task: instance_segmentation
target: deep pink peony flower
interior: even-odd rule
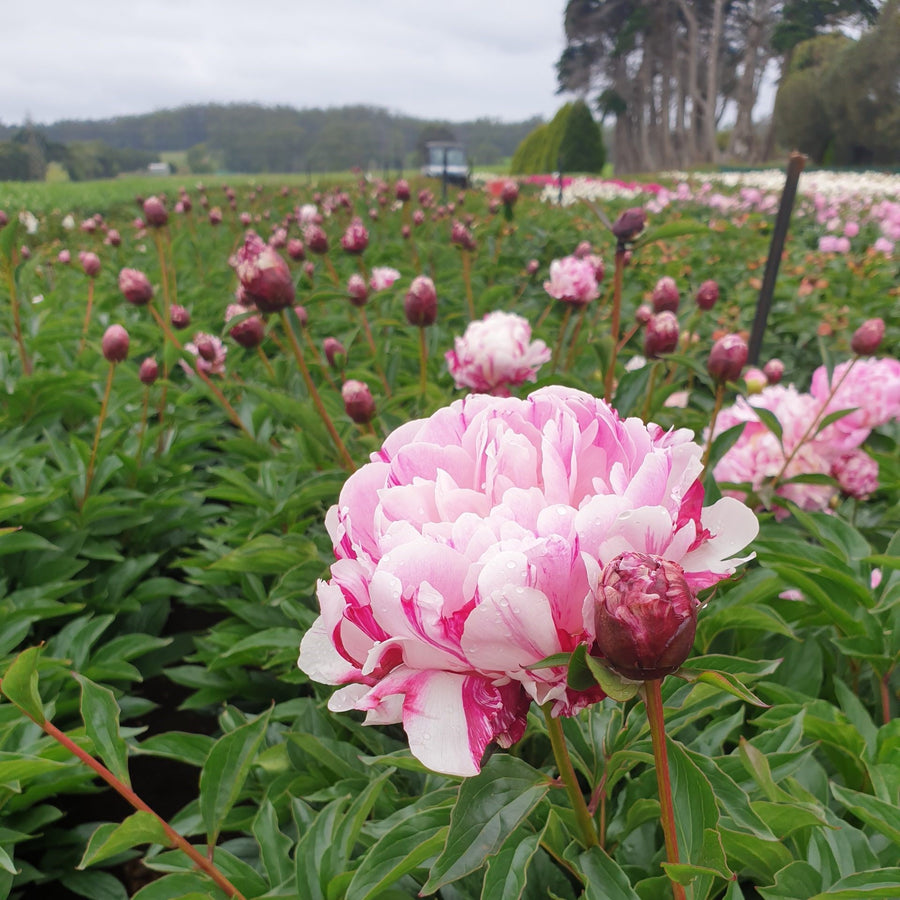
[[[585,304],[599,296],[595,267],[590,260],[570,256],[554,260],[550,263],[550,278],[543,285],[546,292],[553,298],[580,306]]]
[[[526,319],[515,314],[498,311],[487,314],[482,320],[471,321],[462,337],[456,337],[454,349],[445,354],[449,370],[458,388],[469,388],[473,391],[508,395],[510,386],[535,381],[538,369],[551,358],[551,352],[542,340],[531,341],[531,328]]]
[[[570,715],[603,696],[599,689],[578,693],[566,686],[566,667],[530,668],[548,655],[595,643],[595,597],[605,565],[624,552],[646,553],[678,564],[692,593],[720,582],[743,560],[733,558],[758,532],[755,514],[730,497],[703,510],[701,450],[687,430],[667,431],[634,418],[622,421],[605,402],[570,388],[553,385],[522,399],[471,395],[428,417],[399,427],[365,465],[350,476],[325,520],[337,555],[329,581],[318,584],[321,615],[303,638],[298,665],[314,680],[342,686],[329,701],[331,711],[364,710],[367,724],[403,723],[413,755],[435,771],[464,776],[476,774],[488,743],[510,746],[523,735],[529,703],[551,703],[554,716]]]

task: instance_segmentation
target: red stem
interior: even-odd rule
[[[622,286],[624,266],[624,259],[625,251],[620,248],[616,250],[615,259],[613,290],[613,301],[611,327],[612,345],[609,366],[606,374],[604,398],[607,402],[611,402],[615,377],[615,369],[618,347],[621,313]]]
[[[661,693],[661,678],[644,682],[644,695],[651,735],[661,810],[661,819],[668,863],[678,863],[679,859],[673,801],[668,763],[663,705]],[[686,894],[683,886],[672,880],[672,888],[674,900],[686,900]]]

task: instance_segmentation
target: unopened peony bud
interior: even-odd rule
[[[785,367],[783,362],[780,359],[774,358],[765,363],[763,370],[767,383],[773,385],[780,383],[783,377]]]
[[[259,316],[253,315],[239,321],[229,329],[229,334],[240,346],[251,349],[260,345],[264,337],[265,327],[263,320]],[[247,313],[248,309],[243,306],[235,304],[229,306],[226,310],[226,322]]]
[[[868,499],[869,495],[878,489],[878,479],[879,469],[877,461],[864,451],[857,448],[841,456],[832,464],[831,471],[832,476],[837,480],[843,492],[849,496],[862,500]]]
[[[323,348],[327,361],[332,368],[337,368],[340,363],[346,358],[346,349],[340,341],[333,337],[326,337],[323,343]]]
[[[157,380],[159,371],[158,364],[154,358],[148,356],[141,364],[139,371],[139,380],[146,385],[151,385]]]
[[[128,302],[138,306],[147,304],[153,296],[153,289],[146,275],[138,269],[124,268],[119,272],[118,284],[120,290]]]
[[[186,308],[178,304],[173,304],[170,308],[170,321],[173,327],[177,329],[185,329],[190,325],[191,319],[190,315]]]
[[[347,414],[356,424],[365,424],[372,420],[375,413],[375,403],[369,388],[365,383],[357,380],[348,380],[343,384],[341,392]]]
[[[108,362],[112,363],[118,363],[123,361],[127,358],[129,347],[129,335],[123,326],[116,324],[108,327],[103,337],[101,346],[103,355]]]
[[[703,310],[711,310],[719,298],[719,284],[714,280],[707,280],[702,283],[699,288],[696,297],[696,302],[698,307]]]
[[[663,311],[652,316],[646,327],[644,339],[644,354],[649,358],[655,358],[662,354],[673,352],[677,348],[679,335],[679,326],[678,321],[674,313],[670,311]]]
[[[5,211],[0,210],[0,230],[7,225],[9,220],[7,215]]]
[[[680,300],[679,290],[674,279],[668,276],[664,276],[658,280],[652,293],[652,302],[655,312],[671,311],[673,313],[678,311]]]
[[[408,323],[422,327],[430,326],[435,322],[437,313],[437,298],[436,291],[433,281],[426,276],[418,276],[413,281],[403,303]]]
[[[70,263],[71,259],[71,255],[69,249],[64,249],[59,252],[57,257],[57,261],[61,264],[66,265]]]
[[[635,321],[639,324],[644,325],[648,324],[650,320],[654,315],[652,307],[648,304],[641,304],[637,309],[635,313]]]
[[[456,221],[452,223],[451,232],[451,242],[459,246],[464,250],[473,251],[477,247],[473,236],[470,230],[461,222]]]
[[[354,273],[349,278],[347,284],[347,290],[350,301],[353,305],[360,307],[364,306],[368,300],[368,287],[364,278],[358,273]]]
[[[143,206],[143,217],[147,224],[153,227],[160,227],[165,226],[168,220],[168,214],[164,205],[161,199],[155,196],[151,196],[144,201]]]
[[[292,238],[288,240],[286,249],[289,257],[295,261],[301,261],[305,259],[305,249],[302,241],[296,238]]]
[[[716,341],[711,350],[707,363],[707,370],[717,381],[734,381],[739,378],[742,370],[748,359],[748,345],[742,337],[736,334],[728,334]]]
[[[695,635],[698,603],[687,584],[682,567],[675,562],[646,554],[628,551],[614,558],[603,570],[595,595],[596,648],[610,666],[626,678],[643,681],[662,678],[678,669],[690,653]]]
[[[639,236],[646,226],[646,211],[640,207],[636,207],[624,211],[615,221],[612,226],[612,232],[621,245],[633,241]]]
[[[582,259],[592,254],[593,250],[592,245],[587,241],[581,241],[576,247],[572,255],[577,258]]]
[[[221,224],[223,220],[223,215],[221,209],[217,206],[210,209],[208,213],[208,220],[211,226],[217,226]]]
[[[500,198],[503,203],[508,206],[514,205],[518,198],[519,194],[519,188],[518,183],[510,179],[503,182],[500,194]]]
[[[316,254],[325,254],[328,250],[328,239],[324,230],[318,224],[309,224],[304,231],[304,240],[308,250]]]
[[[526,273],[530,276],[535,275],[539,271],[540,265],[538,259],[530,259],[526,266]]]
[[[866,321],[857,329],[851,340],[851,348],[855,354],[865,356],[874,354],[882,342],[885,331],[885,322],[880,318],[874,318]]]
[[[294,305],[294,311],[302,328],[308,324],[308,313],[305,307],[301,305]]]
[[[354,219],[347,228],[341,238],[341,245],[346,252],[355,255],[363,254],[368,245],[369,239],[369,235],[368,231],[359,219]]]
[[[756,367],[751,367],[744,375],[744,379],[748,394],[754,394],[761,393],[768,383],[767,377],[764,371]]]
[[[268,313],[277,312],[291,305],[295,298],[295,290],[290,270],[286,262],[275,249],[266,244],[259,236],[251,232],[246,235],[244,245],[235,253],[234,266],[237,275],[246,292],[262,312]]]
[[[411,196],[411,192],[409,184],[405,179],[400,179],[396,182],[395,189],[395,193],[396,199],[402,202],[405,202],[409,200]]]
[[[82,251],[79,254],[79,260],[86,275],[94,279],[99,272],[101,267],[100,259],[95,253]]]
[[[119,230],[110,228],[107,232],[104,243],[114,247],[119,247],[121,244],[121,236]]]

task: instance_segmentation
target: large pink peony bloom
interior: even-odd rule
[[[567,687],[565,667],[532,668],[549,655],[595,641],[595,592],[599,590],[604,566],[623,552],[635,551],[679,563],[692,592],[711,586],[732,573],[739,559],[730,558],[757,534],[755,514],[730,497],[702,509],[701,450],[688,430],[668,431],[634,418],[622,421],[605,402],[573,389],[554,385],[522,399],[472,395],[393,432],[369,463],[352,474],[325,520],[337,555],[329,581],[318,584],[321,615],[302,640],[298,665],[314,680],[342,686],[328,702],[332,711],[364,710],[367,724],[403,723],[413,754],[432,770],[463,776],[476,774],[488,743],[509,746],[523,735],[529,702],[551,703],[554,715],[570,715],[602,696],[599,689],[578,694]]]
[[[469,388],[473,391],[508,395],[510,385],[517,385],[527,381],[535,382],[539,367],[551,358],[551,352],[542,340],[531,341],[531,328],[526,319],[515,314],[496,311],[486,315],[483,319],[471,322],[462,337],[455,338],[455,347],[445,354],[449,370],[458,388]]]
[[[599,291],[595,268],[590,260],[568,256],[561,259],[553,260],[550,265],[550,279],[544,283],[544,289],[553,298],[577,305],[583,305],[599,296]]]
[[[822,439],[833,445],[836,451],[847,452],[859,446],[874,428],[900,418],[900,361],[890,358],[868,358],[848,361],[835,366],[830,382],[825,366],[819,367],[813,374],[810,391],[819,402],[820,407],[827,401],[826,414],[843,409],[855,409],[822,431]],[[829,400],[833,385],[838,385],[834,396]]]

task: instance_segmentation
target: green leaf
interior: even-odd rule
[[[215,739],[209,735],[178,732],[169,732],[161,734],[154,735],[143,741],[135,748],[135,752],[175,760],[199,767],[203,765],[215,743]]]
[[[574,864],[585,885],[584,900],[640,900],[639,896],[634,890],[628,877],[615,860],[597,846],[579,853],[577,845],[572,844],[565,855],[567,860]]]
[[[215,844],[225,817],[237,800],[266,732],[271,709],[257,718],[220,738],[212,748],[200,774],[200,788],[199,807],[207,833],[207,840],[210,845]]]
[[[446,841],[451,810],[446,792],[435,792],[422,798],[422,802],[397,811],[383,823],[388,828],[363,857],[347,889],[346,900],[376,900],[386,888],[420,867],[440,852]],[[422,803],[430,804],[423,808]]]
[[[856,873],[842,878],[827,890],[814,896],[810,900],[896,900],[900,893],[900,868],[884,868]]]
[[[791,803],[762,800],[755,800],[750,803],[751,811],[758,815],[778,838],[784,839],[794,832],[802,828],[828,825],[824,813],[815,809],[812,805],[796,802]]]
[[[19,870],[16,869],[12,859],[4,848],[0,845],[0,870],[3,870],[13,875],[19,874]]]
[[[22,651],[8,668],[0,684],[0,691],[16,706],[38,724],[43,724],[45,719],[38,689],[37,661],[41,651],[41,647],[33,647]]]
[[[783,430],[781,425],[776,416],[769,410],[765,408],[754,406],[752,409],[759,419],[775,436],[781,445],[783,441]]]
[[[698,671],[694,669],[680,669],[675,675],[689,682],[700,682],[711,685],[753,705],[764,708],[769,708],[769,704],[767,704],[759,698],[751,691],[735,676],[730,673],[709,671]]]
[[[864,822],[900,846],[900,810],[895,804],[886,802],[876,797],[831,783],[831,790],[836,799],[852,813]]]
[[[208,877],[197,873],[179,873],[168,874],[162,878],[147,885],[133,895],[132,900],[223,900],[225,893],[216,888]]]
[[[92,833],[78,868],[83,869],[117,855],[140,844],[158,844],[169,845],[169,840],[161,823],[156,817],[145,811],[137,811],[120,823],[103,823]]]
[[[641,687],[641,683],[626,679],[604,665],[590,654],[586,654],[585,659],[587,666],[597,683],[608,696],[619,702],[624,702],[633,698]]]
[[[496,853],[514,830],[532,811],[549,790],[550,783],[546,776],[523,761],[506,754],[497,754],[490,759],[479,775],[467,779],[461,784],[458,800],[451,815],[449,832],[445,848],[433,866],[423,893],[432,893],[441,887],[479,868],[488,857]]]
[[[103,871],[83,871],[69,873],[60,878],[60,883],[71,892],[92,900],[127,900],[128,894],[123,884],[111,874]]]
[[[72,674],[82,687],[81,711],[87,734],[93,745],[94,751],[113,774],[126,785],[130,786],[127,755],[127,747],[121,736],[119,726],[120,708],[111,690],[97,685],[84,676],[73,672]]]
[[[213,570],[221,570],[241,573],[246,572],[257,574],[282,574],[304,563],[318,559],[318,551],[314,543],[307,538],[293,534],[279,536],[264,534],[251,539],[212,564],[209,568]]]
[[[792,855],[778,839],[767,839],[747,833],[734,831],[724,827],[719,827],[719,834],[730,867],[753,878],[759,883],[771,883],[774,879],[775,873],[792,862]],[[791,900],[807,896],[804,894],[793,894]]]
[[[293,866],[290,859],[294,841],[279,829],[277,813],[271,801],[267,797],[261,804],[252,826],[252,831],[260,850],[260,859],[269,883],[273,887],[277,887],[287,882],[293,876]]]
[[[497,855],[489,858],[480,900],[520,900],[527,886],[528,866],[538,849],[543,832],[532,832],[523,825],[512,834]]]
[[[709,232],[709,225],[693,219],[680,219],[658,226],[648,228],[635,244],[636,249],[657,241],[698,234],[703,234]]]
[[[812,897],[822,886],[822,874],[806,861],[795,860],[777,872],[772,887],[761,887],[757,890],[765,900],[798,900],[798,898]]]

